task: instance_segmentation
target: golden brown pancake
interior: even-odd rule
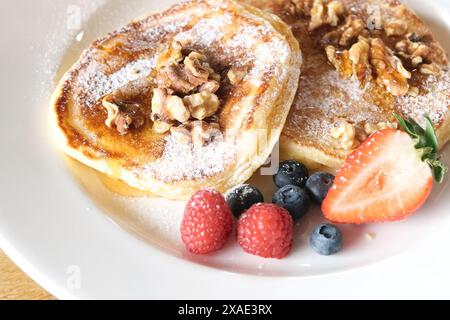
[[[429,115],[436,127],[441,147],[446,144],[450,136],[450,123],[448,119],[448,109],[450,105],[450,76],[446,54],[424,22],[411,10],[396,0],[344,0],[340,1],[314,0],[252,0],[246,1],[260,8],[276,14],[291,26],[295,36],[299,40],[304,60],[298,92],[280,139],[281,157],[285,159],[296,159],[303,162],[313,169],[326,168],[333,170],[339,167],[352,150],[374,130],[386,126],[396,126],[394,113],[413,118],[422,124],[424,115]],[[380,51],[369,52],[367,57],[369,66],[361,64],[359,70],[352,70],[352,63],[346,55],[359,40],[358,36],[364,37],[372,48],[371,44],[384,44],[386,52],[391,52],[394,57],[392,61],[400,61],[404,69],[400,73],[412,75],[406,81],[408,87],[404,86],[405,79],[400,78],[401,87],[387,86],[382,74],[374,66],[372,61]],[[331,56],[342,60],[339,68],[327,57],[326,48],[331,45],[336,51],[336,55]],[[331,6],[335,9],[340,2],[344,8],[343,14],[337,14],[338,20],[333,20]],[[350,29],[349,19],[352,23],[358,19],[363,23],[360,31],[354,24],[355,34]],[[370,76],[369,80],[363,84],[358,78]]]
[[[195,191],[207,187],[214,187],[221,192],[247,180],[266,160],[278,139],[296,92],[301,64],[301,55],[298,43],[287,26],[277,17],[249,6],[232,1],[200,0],[176,5],[165,11],[132,22],[128,25],[94,42],[68,72],[55,91],[52,102],[53,123],[59,146],[69,155],[115,179],[120,179],[135,188],[173,199],[185,199]],[[159,133],[154,130],[154,124],[151,119],[153,90],[155,86],[154,78],[160,57],[175,42],[183,45],[183,50],[203,54],[212,68],[222,75],[217,95],[220,101],[220,109],[214,116],[223,137],[201,146],[195,146],[191,143],[181,143],[170,133]],[[121,131],[112,125],[108,126],[109,110],[105,110],[104,100],[112,94],[120,96],[140,117],[139,127]],[[245,77],[237,84],[232,84],[226,75],[233,68],[245,71]]]

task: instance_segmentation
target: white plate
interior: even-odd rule
[[[296,236],[292,254],[285,260],[266,260],[244,254],[232,240],[220,254],[204,257],[196,257],[186,254],[180,243],[178,232],[183,203],[147,198],[125,198],[109,192],[96,172],[62,156],[52,145],[47,123],[49,94],[55,83],[91,41],[136,17],[165,7],[174,1],[151,1],[145,0],[123,1],[43,0],[37,1],[18,0],[2,4],[0,23],[2,38],[0,85],[2,101],[0,123],[1,156],[0,161],[0,246],[16,263],[45,288],[60,298],[232,298],[236,299],[323,298],[450,298],[448,287],[450,283],[450,255],[446,252],[450,242],[449,226],[450,192],[447,183],[435,188],[432,197],[421,211],[406,221],[389,224],[343,227],[346,241],[344,250],[336,256],[322,257],[313,253],[307,243],[307,233],[320,219],[320,212],[313,212],[296,227]],[[449,52],[450,6],[446,0],[430,1],[407,1],[430,25]],[[271,193],[271,178],[258,178],[258,183],[265,187],[267,195]],[[450,164],[450,148],[446,148],[446,159]],[[367,232],[376,235],[372,241],[366,238]],[[81,24],[76,18],[79,13]]]

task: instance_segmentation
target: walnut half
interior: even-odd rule
[[[376,81],[379,84],[384,86],[388,92],[395,96],[402,96],[407,94],[409,90],[409,86],[408,81],[411,77],[411,73],[405,69],[400,59],[394,55],[393,51],[388,48],[380,38],[371,39],[370,46],[371,44],[371,63],[377,76]]]
[[[309,26],[309,30],[312,31],[324,25],[337,26],[339,22],[340,16],[345,13],[345,8],[342,2],[337,0],[329,2],[326,0],[314,0],[310,15],[311,15],[311,20]]]

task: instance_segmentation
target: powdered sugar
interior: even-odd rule
[[[169,135],[166,139],[165,149],[161,159],[144,167],[143,174],[150,177],[159,179],[165,181],[177,181],[185,179],[199,179],[212,176],[224,171],[227,166],[233,161],[236,153],[236,147],[233,142],[220,140],[212,142],[202,147],[194,146],[191,144],[180,144],[173,136]],[[140,171],[136,174],[142,174]]]
[[[104,71],[104,66],[94,60],[88,65],[86,69],[82,69],[79,75],[76,79],[76,86],[80,91],[79,95],[75,96],[78,98],[78,103],[83,103],[88,107],[93,106],[100,98],[116,89],[121,87],[129,82],[148,75],[155,65],[155,59],[140,59],[142,60],[133,61],[127,64],[120,70],[108,76]]]
[[[441,77],[437,78],[434,76],[429,76],[424,85],[428,93],[415,96],[409,95],[398,98],[397,103],[399,109],[405,114],[413,118],[423,124],[424,116],[428,115],[434,123],[440,123],[447,115],[450,104],[450,72],[446,70]]]

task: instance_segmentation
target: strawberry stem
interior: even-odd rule
[[[426,127],[424,128],[417,123],[414,119],[410,118],[406,120],[396,113],[395,116],[399,123],[406,133],[408,133],[416,143],[415,148],[416,148],[421,159],[423,161],[429,165],[433,173],[435,179],[439,184],[443,181],[448,169],[440,160],[438,140],[436,134],[432,121],[428,116],[425,116]]]

